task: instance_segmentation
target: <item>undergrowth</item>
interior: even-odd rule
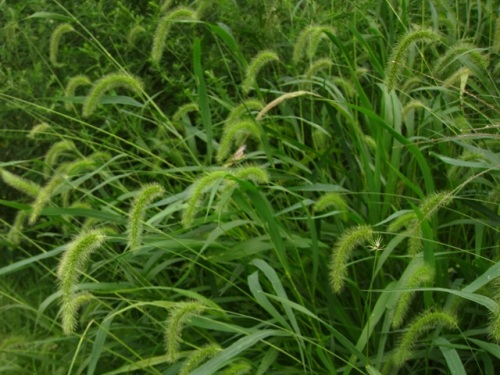
[[[494,374],[500,366],[500,306],[499,201],[500,18],[492,2],[452,1],[247,1],[99,1],[63,2],[53,1],[1,2],[0,101],[0,319],[0,371],[7,374],[345,374]]]

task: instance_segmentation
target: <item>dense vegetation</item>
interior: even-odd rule
[[[53,0],[7,1],[1,1],[0,104],[0,373],[4,374],[396,374],[494,374],[500,367],[500,155],[500,20],[496,1],[406,0],[215,1]]]

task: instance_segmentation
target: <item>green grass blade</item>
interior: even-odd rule
[[[208,164],[211,164],[213,149],[212,140],[213,142],[213,134],[211,114],[208,100],[208,96],[201,59],[202,55],[201,46],[201,40],[197,37],[194,42],[194,47],[193,51],[194,57],[194,73],[198,88],[198,105],[200,109],[202,121],[207,139],[206,145],[207,149],[207,160]]]

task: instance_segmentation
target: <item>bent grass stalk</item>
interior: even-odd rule
[[[274,61],[279,61],[278,55],[272,51],[266,50],[258,53],[251,61],[248,66],[245,74],[245,78],[242,83],[241,87],[244,94],[248,94],[251,88],[256,85],[256,79],[258,74],[263,67],[267,64]]]
[[[450,66],[457,60],[462,59],[466,59],[477,68],[486,71],[488,66],[488,59],[480,53],[474,45],[464,42],[459,42],[452,47],[448,49],[444,55],[437,59],[432,71],[435,76],[439,77],[443,77]]]
[[[46,153],[44,159],[44,164],[43,173],[46,178],[50,175],[60,156],[66,152],[77,151],[76,145],[72,141],[68,140],[64,140],[54,144]]]
[[[85,292],[80,293],[67,296],[63,296],[60,309],[62,323],[62,327],[64,334],[68,335],[73,334],[77,326],[78,311],[81,306],[95,298],[91,293]]]
[[[39,184],[24,178],[11,173],[4,169],[0,169],[0,174],[4,183],[21,192],[32,198],[36,198],[39,194],[42,188]]]
[[[58,26],[52,33],[50,41],[49,59],[53,66],[58,67],[64,66],[57,61],[60,41],[63,35],[69,32],[75,31],[71,24],[63,23]]]
[[[452,193],[448,191],[441,191],[443,192],[433,193],[425,198],[418,208],[423,218],[415,218],[410,224],[408,231],[410,236],[408,246],[408,254],[411,256],[415,256],[422,248],[422,222],[425,220],[430,220],[435,213],[442,207],[448,205],[453,199]]]
[[[193,185],[191,195],[187,203],[187,208],[183,211],[182,220],[182,225],[186,228],[193,222],[197,209],[198,204],[202,197],[205,191],[211,187],[214,183],[230,174],[229,171],[223,170],[217,170],[219,171],[214,171],[197,180]]]
[[[27,136],[30,139],[35,139],[40,135],[49,135],[47,134],[53,135],[55,134],[50,125],[44,122],[31,127],[33,128],[30,131]]]
[[[347,272],[347,263],[352,252],[356,247],[362,244],[373,240],[373,231],[371,227],[366,225],[362,225],[346,230],[337,241],[332,251],[331,260],[329,265],[330,273],[330,284],[334,293],[340,293],[344,286],[344,279]]]
[[[327,58],[322,58],[311,63],[311,64],[308,69],[304,72],[304,78],[308,81],[309,81],[319,72],[323,70],[329,69],[332,67],[333,63],[331,59]]]
[[[392,357],[392,361],[396,368],[401,368],[411,357],[412,348],[420,336],[421,336],[426,332],[436,327],[443,327],[451,329],[458,329],[458,322],[456,317],[446,312],[439,312],[427,311],[418,317],[409,325]]]
[[[187,103],[178,108],[178,109],[174,114],[172,118],[176,122],[181,120],[187,113],[194,112],[198,112],[200,111],[199,107],[197,103]]]
[[[409,50],[412,45],[418,42],[435,42],[440,40],[441,36],[433,30],[417,28],[417,29],[408,32],[402,36],[397,44],[394,48],[386,68],[385,81],[388,91],[391,91],[395,86],[398,81],[401,74],[407,63],[408,59]]]
[[[190,354],[180,371],[178,375],[188,375],[194,370],[201,364],[207,360],[211,358],[221,351],[223,349],[217,344],[209,344],[202,347]]]
[[[16,246],[20,244],[21,240],[21,235],[23,232],[24,221],[28,215],[28,211],[18,211],[14,220],[14,222],[11,227],[8,233],[7,234],[7,241],[12,245]]]
[[[431,282],[434,278],[434,270],[428,263],[423,263],[416,267],[411,273],[399,286],[405,289],[410,289],[417,288],[426,283]],[[407,313],[412,300],[416,292],[411,290],[407,291],[403,291],[395,307],[392,325],[395,328],[399,328],[402,324]]]
[[[227,177],[232,176],[238,179],[250,180],[255,183],[265,183],[269,182],[269,175],[265,170],[257,166],[246,166],[235,169],[237,170],[226,169],[214,171],[197,180],[193,185],[190,197],[182,216],[182,223],[185,228],[189,226],[194,219],[198,205],[204,193],[218,181]],[[234,184],[232,180],[225,188]]]
[[[189,301],[185,302],[177,302],[170,310],[169,318],[167,320],[165,326],[164,336],[167,359],[170,363],[176,362],[179,355],[179,351],[182,331],[185,324],[191,317],[200,315],[206,310],[207,306],[197,301]]]
[[[335,31],[332,27],[323,25],[309,25],[301,31],[294,45],[293,55],[292,59],[294,63],[298,64],[304,55],[311,59],[312,59],[315,54],[320,42],[323,37],[325,32],[329,32],[334,33]]]
[[[131,75],[127,73],[113,73],[103,77],[94,83],[90,91],[87,96],[82,109],[82,116],[86,118],[90,116],[96,109],[103,95],[110,90],[117,88],[125,88],[141,96],[144,92],[144,85],[140,78]]]
[[[198,18],[197,13],[193,10],[189,8],[185,7],[179,7],[166,14],[160,21],[155,32],[153,37],[153,41],[151,53],[151,58],[154,63],[159,64],[164,51],[165,42],[170,31],[171,27],[174,22],[191,20],[195,20]]]
[[[333,193],[328,193],[322,196],[318,199],[314,205],[314,211],[323,211],[330,207],[334,207],[336,210],[341,211],[341,216],[344,221],[346,221],[348,216],[348,207],[347,203],[342,195],[338,193],[332,192]]]
[[[35,199],[32,205],[32,211],[29,217],[29,224],[33,225],[41,214],[41,212],[50,200],[55,191],[65,180],[65,175],[58,170],[47,183],[46,185],[42,187]]]
[[[76,326],[76,319],[75,315],[79,306],[83,301],[88,300],[88,296],[82,295],[75,295],[73,288],[78,282],[79,277],[85,270],[91,255],[104,243],[106,238],[104,230],[100,229],[95,229],[82,232],[69,243],[59,263],[57,271],[57,276],[59,280],[59,289],[62,295],[61,314],[65,334],[71,334],[74,330]],[[79,299],[74,297],[83,297]]]
[[[145,34],[146,30],[143,26],[139,25],[135,25],[129,32],[127,37],[127,41],[130,48],[131,47],[135,46],[137,40],[141,34]]]
[[[64,95],[67,98],[73,97],[77,88],[83,86],[91,85],[92,83],[90,79],[87,76],[83,75],[78,75],[69,79],[67,84],[65,88]],[[66,100],[65,105],[65,109],[69,111],[73,108],[74,108],[72,103]]]
[[[243,115],[256,110],[260,110],[265,106],[261,101],[254,99],[248,99],[231,110],[231,111],[226,119],[225,123],[225,127],[227,127],[231,124],[237,120]]]
[[[263,184],[269,182],[269,175],[266,170],[258,166],[254,166],[250,165],[251,166],[243,166],[236,169],[233,173],[234,177],[238,179],[247,180],[251,181],[258,184]]]
[[[234,141],[241,143],[243,139],[245,139],[249,136],[253,136],[260,140],[260,135],[261,131],[259,126],[253,120],[246,119],[236,122],[226,123],[220,143],[217,152],[217,160],[220,164],[226,159],[231,152],[231,147]]]
[[[490,313],[489,335],[492,339],[498,343],[500,343],[500,278],[496,278],[493,282],[494,294],[493,299],[497,304],[496,310]],[[497,259],[498,261],[498,256]]]
[[[143,225],[146,207],[148,205],[155,199],[163,195],[165,191],[163,187],[157,183],[144,186],[138,193],[137,196],[132,205],[129,213],[128,224],[128,243],[131,252],[136,251],[141,244],[142,241]]]

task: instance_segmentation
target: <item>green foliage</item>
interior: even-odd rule
[[[271,1],[195,0],[187,2],[114,0],[74,1],[0,2],[0,61],[0,249],[0,320],[0,369],[11,374],[280,374],[394,374],[473,373],[493,374],[498,366],[500,258],[498,254],[500,221],[499,156],[500,69],[498,12],[494,2],[409,1]]]

